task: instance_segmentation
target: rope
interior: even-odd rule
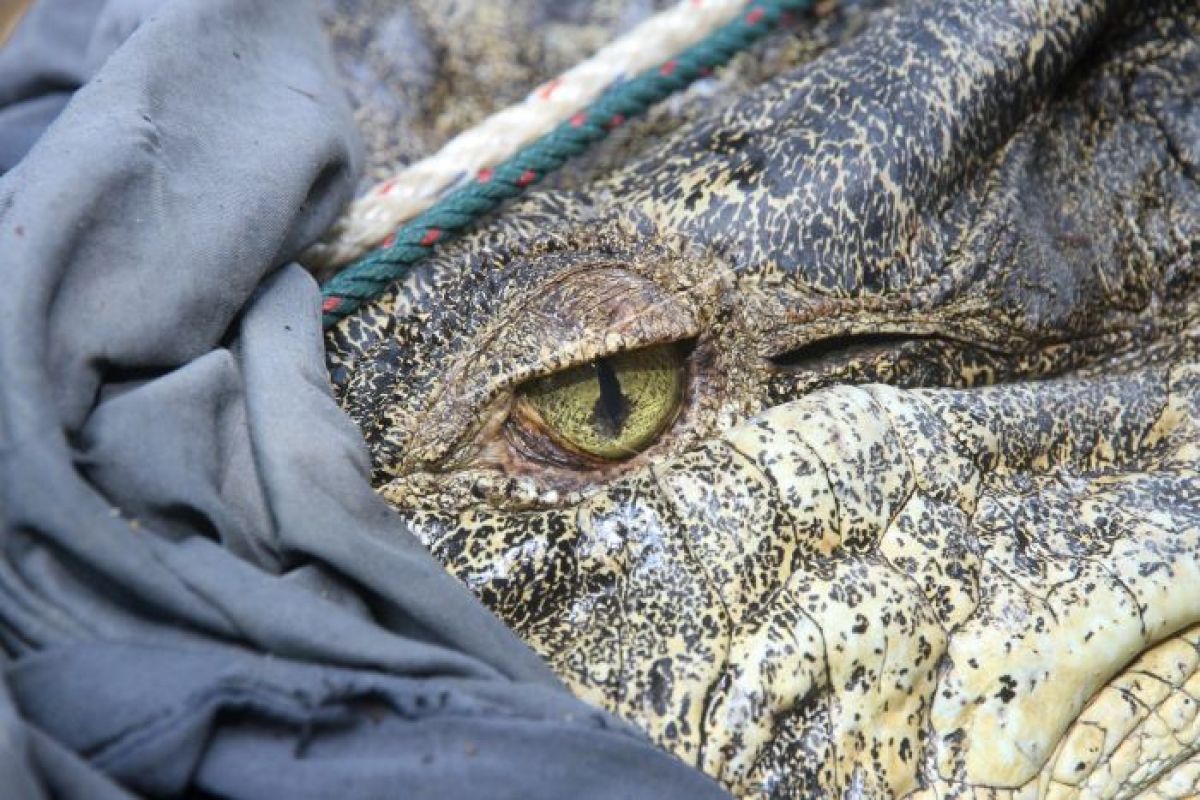
[[[654,66],[697,42],[714,29],[732,19],[748,0],[683,0],[678,5],[656,15],[563,74],[537,88],[522,101],[490,117],[447,142],[436,154],[411,164],[355,201],[324,237],[303,254],[302,261],[313,269],[336,267],[353,260],[374,247],[399,226],[433,204],[444,193],[484,168],[495,166],[587,105],[616,81]]]
[[[481,169],[471,182],[459,188],[391,234],[383,241],[383,247],[342,271],[324,286],[323,322],[326,329],[384,291],[387,286],[428,253],[431,248],[514,196],[609,134],[610,130],[729,60],[771,30],[784,14],[808,7],[812,0],[758,0],[741,15],[678,55],[606,90],[595,102],[494,168]]]

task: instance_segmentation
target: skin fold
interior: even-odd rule
[[[1188,797],[1200,792],[1200,369],[1197,365],[1200,232],[1200,8],[1186,0],[1128,3],[1094,0],[925,2],[823,8],[475,229],[329,333],[329,364],[340,402],[365,433],[377,485],[436,556],[554,667],[576,693],[639,724],[655,742],[722,781],[740,797]],[[645,449],[623,458],[594,458],[567,448],[527,399],[549,377],[670,343],[682,377],[677,406]]]

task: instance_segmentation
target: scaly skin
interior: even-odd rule
[[[538,651],[577,693],[640,724],[655,741],[747,797],[1186,797],[1200,792],[1200,388],[1197,262],[1200,242],[1200,9],[1186,0],[1133,4],[1097,0],[912,2],[830,30],[828,48],[798,48],[793,69],[695,112],[673,134],[646,145],[615,144],[630,159],[608,173],[604,154],[559,189],[534,193],[438,255],[382,300],[330,334],[330,363],[342,404],[364,429],[379,486],[435,555]],[[679,416],[654,445],[626,461],[588,470],[537,460],[504,434],[521,383],[610,353],[671,341],[686,342],[688,386]]]

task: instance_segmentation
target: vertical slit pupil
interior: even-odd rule
[[[593,410],[593,421],[607,436],[617,436],[629,412],[629,403],[622,391],[619,379],[609,360],[604,357],[593,362],[596,378],[599,385],[600,395]]]

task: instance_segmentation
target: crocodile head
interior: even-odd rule
[[[436,256],[330,335],[330,364],[341,402],[365,433],[378,486],[437,557],[537,651],[579,695],[637,722],[655,741],[747,797],[1129,796],[1144,789],[1193,791],[1200,769],[1200,477],[1200,370],[1195,368],[1200,218],[1200,9],[1187,0],[1130,5],[1100,0],[917,2],[878,13],[844,42],[701,114],[610,170],[528,196]]]

